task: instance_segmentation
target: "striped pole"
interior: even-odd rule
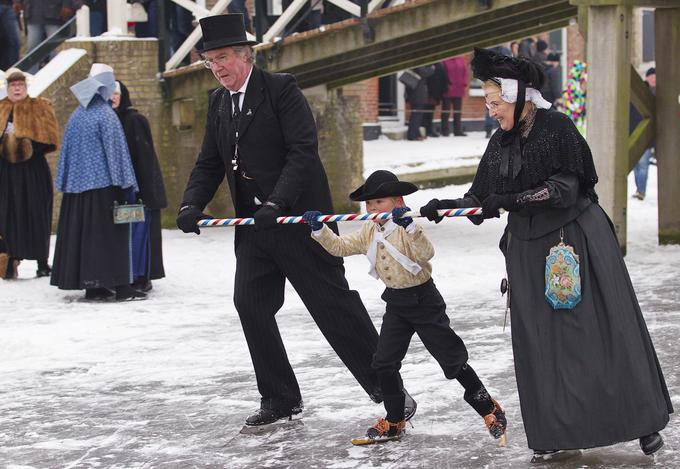
[[[328,215],[321,215],[317,217],[317,221],[322,222],[338,222],[368,220],[387,220],[392,218],[392,212],[383,212],[379,213],[338,214]],[[254,218],[229,218],[223,219],[214,218],[199,220],[196,224],[201,227],[217,227],[228,226],[251,225],[255,224]],[[481,215],[482,211],[480,207],[474,207],[470,208],[462,208],[438,210],[438,214],[443,217],[461,217],[466,216]],[[286,216],[277,218],[277,224],[283,224],[304,223],[302,216]],[[403,214],[402,218],[411,217],[422,217],[419,211],[410,211]]]

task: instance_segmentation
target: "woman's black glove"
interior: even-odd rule
[[[501,217],[499,211],[501,208],[507,211],[515,211],[518,209],[517,198],[517,194],[503,194],[501,195],[492,193],[486,197],[482,203],[482,215],[484,219]]]
[[[444,217],[438,215],[437,210],[450,209],[463,207],[466,205],[461,205],[466,199],[446,199],[442,200],[436,199],[432,199],[424,206],[420,208],[421,215],[426,217],[427,219],[436,223],[439,223]]]
[[[200,234],[200,230],[197,224],[198,220],[214,218],[205,214],[197,207],[193,205],[184,205],[179,212],[176,221],[178,228],[185,233],[192,233]]]
[[[323,228],[323,223],[318,221],[317,222],[317,217],[321,215],[321,212],[317,211],[308,211],[303,214],[303,218],[304,222],[308,224],[312,231],[317,231]]]

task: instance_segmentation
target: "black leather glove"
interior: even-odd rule
[[[466,199],[447,199],[441,200],[437,199],[433,199],[424,206],[420,208],[420,213],[429,220],[438,223],[445,217],[438,216],[437,210],[457,208],[469,206],[470,205],[461,205]]]
[[[282,211],[280,207],[275,203],[268,201],[259,209],[254,213],[255,227],[256,230],[264,230],[271,229],[277,226],[277,217],[281,216]]]
[[[320,230],[323,226],[322,222],[317,221],[317,217],[321,215],[321,212],[317,211],[308,211],[303,214],[303,218],[304,222],[308,224],[313,231]]]
[[[504,209],[508,211],[514,211],[517,207],[516,194],[505,194],[501,195],[492,193],[486,197],[482,203],[482,215],[484,219],[500,217],[500,208]]]
[[[394,223],[404,228],[405,228],[413,222],[413,217],[406,217],[402,218],[403,214],[411,210],[409,207],[397,207],[392,210],[392,219]]]
[[[200,220],[213,218],[212,217],[203,213],[198,207],[191,205],[186,205],[181,208],[178,214],[176,222],[179,229],[180,229],[185,233],[192,233],[200,234],[200,230],[196,223]]]

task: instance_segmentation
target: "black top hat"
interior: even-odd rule
[[[350,194],[350,199],[354,201],[363,201],[386,197],[394,197],[408,195],[418,190],[417,186],[411,183],[398,180],[397,176],[390,172],[385,170],[379,170],[374,172],[368,177],[363,185]]]
[[[250,45],[258,44],[257,41],[248,40],[246,33],[243,14],[224,14],[205,17],[199,20],[203,37],[203,46],[198,50],[199,54],[211,50],[229,46]]]

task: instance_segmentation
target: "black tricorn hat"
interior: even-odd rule
[[[350,199],[354,201],[363,201],[386,197],[394,197],[408,195],[418,190],[417,186],[408,182],[398,180],[397,176],[389,171],[383,170],[379,170],[374,172],[368,177],[363,185],[350,194]]]
[[[545,78],[543,67],[539,64],[529,59],[522,57],[512,57],[497,53],[489,49],[474,48],[474,56],[470,64],[472,68],[474,77],[484,81],[492,79],[496,77],[520,80],[524,82],[527,87],[531,87],[539,90],[542,88]]]
[[[202,32],[203,40],[202,47],[197,51],[200,53],[219,48],[231,46],[250,45],[258,44],[257,41],[249,40],[247,37],[244,22],[244,15],[240,14],[224,14],[205,17],[199,20]]]

